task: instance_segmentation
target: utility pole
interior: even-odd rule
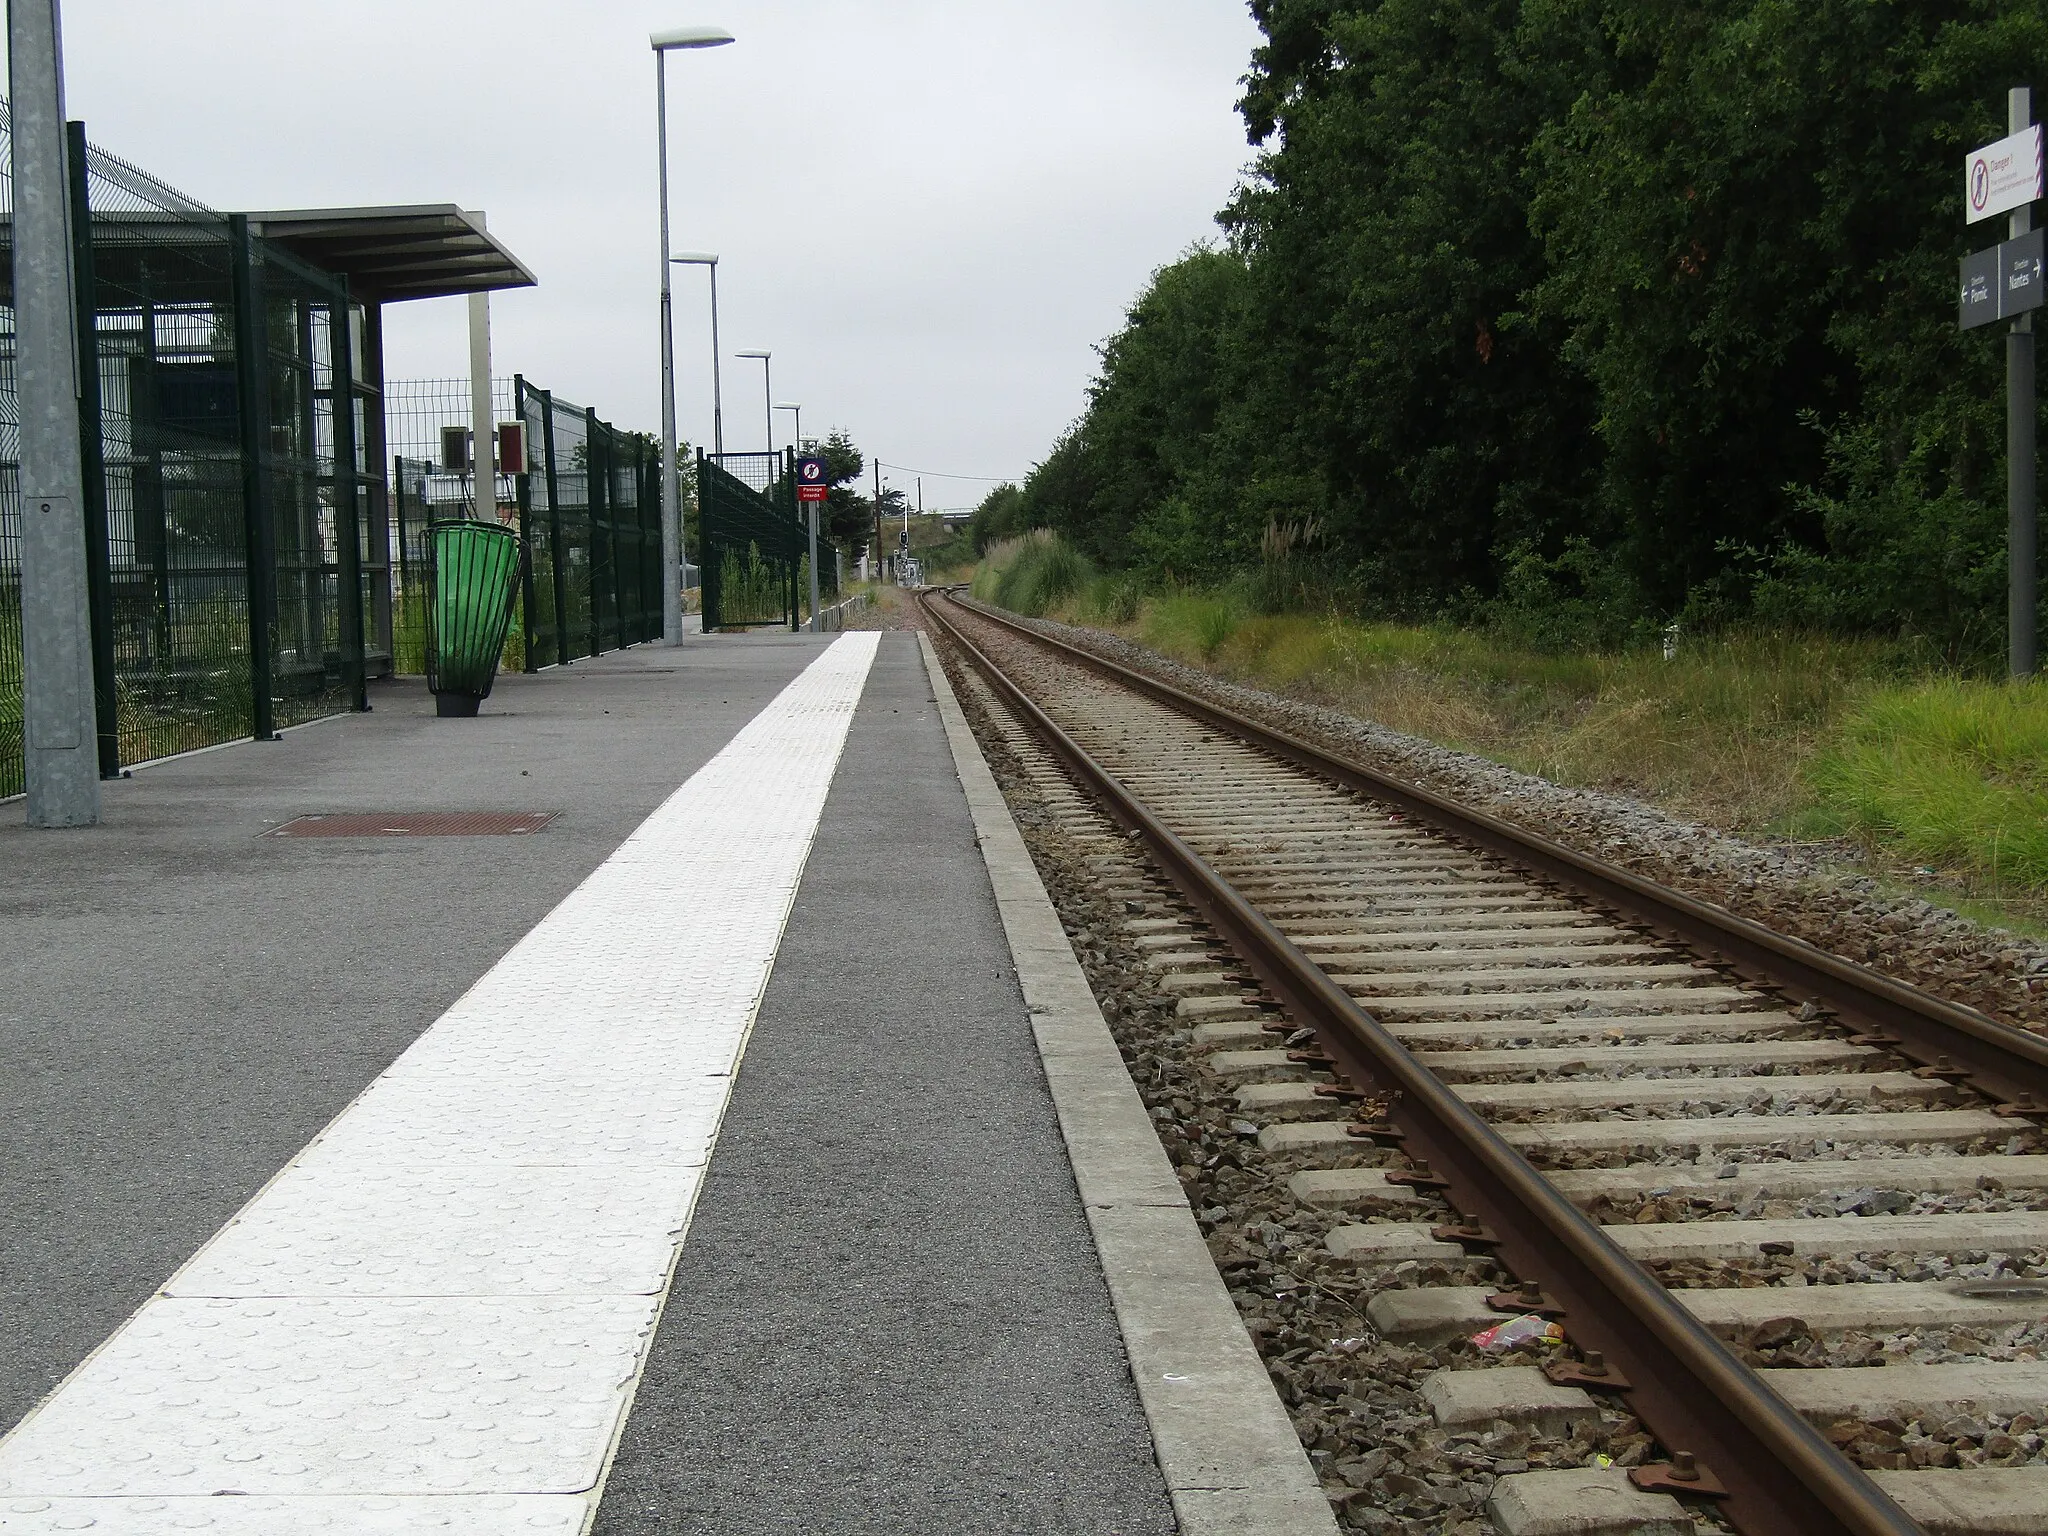
[[[2009,671],[2013,677],[2031,677],[2037,670],[2037,551],[2036,370],[2033,316],[2031,310],[2012,319],[2007,337],[2009,570]],[[2008,133],[2017,134],[2032,125],[2030,87],[2015,87],[2008,94]],[[2027,201],[2009,212],[2009,239],[2017,239],[2032,231],[2032,203]]]
[[[871,546],[871,578],[879,580],[882,560],[881,547],[882,495],[881,472],[881,462],[878,457],[873,462],[874,493],[873,504],[873,542]]]
[[[23,715],[28,825],[49,828],[93,825],[100,821],[99,766],[91,644],[78,389],[77,324],[58,0],[8,0],[9,82],[13,137],[13,268],[20,433],[20,542],[24,671]]]

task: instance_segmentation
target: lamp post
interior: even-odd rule
[[[711,356],[713,371],[714,413],[713,456],[723,456],[721,366],[718,313],[717,282],[718,254],[686,251],[670,257],[673,265],[701,265],[709,268],[710,286]]]
[[[795,417],[793,428],[793,446],[799,454],[804,450],[800,430],[802,408],[800,403],[776,403],[774,410],[793,412]]]
[[[739,358],[762,361],[764,369],[764,402],[767,431],[766,451],[772,455],[774,447],[771,362],[772,354],[769,350],[751,349],[741,351],[736,354]]]
[[[665,100],[666,54],[672,50],[713,48],[734,42],[733,35],[721,27],[698,25],[653,33],[649,38],[656,62],[661,264],[660,268],[660,345],[662,380],[663,443],[662,452],[663,639],[666,645],[680,644],[682,631],[681,594],[682,550],[673,360],[671,273],[668,198],[668,143]]]

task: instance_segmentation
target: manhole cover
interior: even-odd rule
[[[385,813],[312,814],[299,817],[270,830],[265,836],[300,838],[351,838],[521,835],[541,830],[561,813],[447,812],[397,812]]]

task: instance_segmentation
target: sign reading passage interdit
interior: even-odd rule
[[[2044,258],[2048,258],[2048,231],[2037,230],[1960,260],[1959,327],[1965,330],[2015,316],[2043,305],[2048,280],[2044,280]]]
[[[1995,143],[1976,149],[1965,160],[1965,191],[1967,222],[1974,223],[2021,206],[2044,197],[2043,126],[2037,123]]]
[[[800,503],[826,502],[830,488],[825,458],[819,456],[804,456],[797,461],[798,499]]]

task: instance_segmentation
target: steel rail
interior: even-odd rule
[[[1387,1133],[1448,1181],[1466,1218],[1443,1235],[1500,1254],[1511,1273],[1541,1280],[1565,1315],[1574,1344],[1606,1355],[1611,1384],[1624,1392],[1629,1409],[1668,1449],[1692,1453],[1702,1473],[1692,1491],[1720,1493],[1726,1518],[1747,1536],[1925,1536],[1920,1527],[1697,1320],[1391,1034],[1033,701],[926,596],[925,611],[1000,696],[1092,792],[1112,818],[1138,837],[1177,888],[1296,1020],[1313,1028],[1353,1094],[1387,1099]],[[1638,1482],[1682,1492],[1688,1483],[1669,1467]],[[1032,641],[1047,641],[1034,631],[1010,625]]]
[[[1926,1074],[1964,1081],[2012,1115],[2048,1115],[2048,1040],[1647,879],[1608,861],[1574,850],[1419,786],[1337,756],[1322,748],[974,604],[964,604],[972,613],[1286,761],[1389,805],[1457,841],[1492,854],[1568,889],[1588,906],[1629,917],[1758,985],[1818,1004],[1857,1030],[1863,1043],[1880,1043],[1921,1064]]]

